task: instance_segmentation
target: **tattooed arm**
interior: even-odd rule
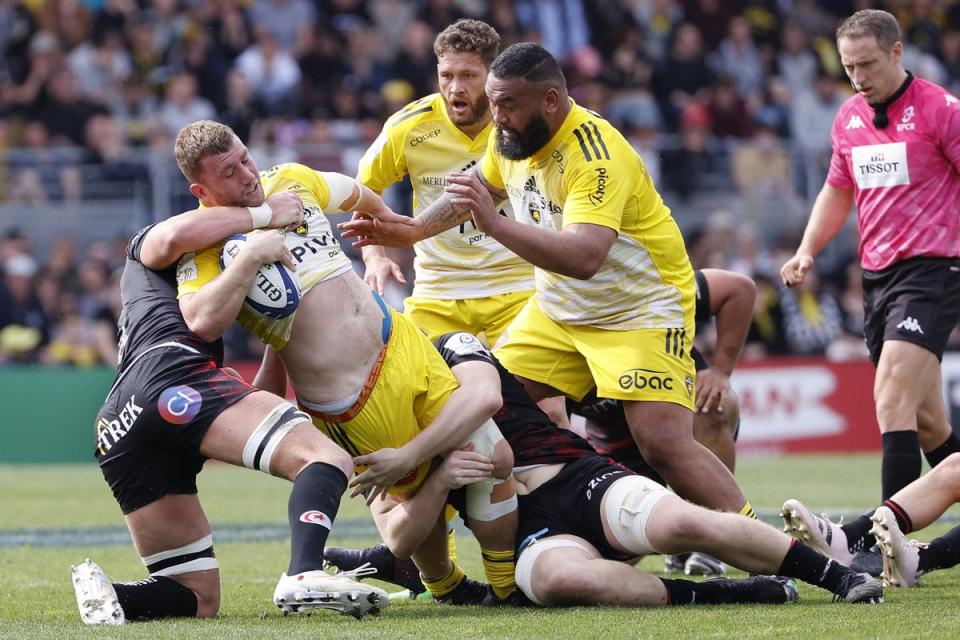
[[[420,240],[434,236],[471,218],[472,212],[470,207],[455,203],[453,194],[446,193],[413,218],[396,215],[378,215],[374,217],[356,216],[351,220],[338,225],[343,232],[343,238],[357,238],[353,246],[360,247],[377,245],[403,248],[411,246]],[[493,193],[494,196],[502,199],[503,194]],[[465,174],[450,174],[454,176]],[[488,190],[495,191],[488,186]],[[475,168],[470,174],[475,173]]]

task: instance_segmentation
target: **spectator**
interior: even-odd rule
[[[733,79],[738,93],[742,98],[750,98],[761,90],[764,79],[764,68],[759,52],[752,35],[750,23],[746,17],[736,16],[729,23],[727,36],[713,55],[711,60],[714,71],[719,74],[724,74]]]
[[[809,46],[807,33],[801,24],[794,22],[786,22],[783,27],[781,36],[782,40],[782,47],[776,58],[777,73],[786,85],[793,99],[799,99],[811,90],[820,67],[818,58]]]
[[[44,313],[32,283],[37,271],[36,261],[26,253],[19,253],[7,257],[3,263],[3,280],[0,284],[0,361],[29,362],[35,360],[38,354],[38,348],[45,344],[49,337],[50,321]]]
[[[255,43],[238,57],[234,68],[245,75],[254,93],[266,116],[272,116],[295,113],[298,100],[298,85],[302,74],[292,54],[280,48],[274,35],[265,28],[257,28],[255,32]]]
[[[797,160],[794,165],[800,168],[801,192],[808,200],[813,198],[819,190],[826,175],[832,155],[832,149],[830,143],[830,133],[835,115],[848,95],[835,78],[826,72],[820,71],[817,76],[813,91],[797,95],[793,103],[791,129],[795,134],[793,139]]]
[[[811,269],[803,283],[791,288],[782,288],[780,292],[780,304],[782,311],[786,342],[790,353],[797,355],[824,355],[833,342],[841,338],[844,332],[843,315],[835,298],[821,286],[820,279],[815,269]]]
[[[708,89],[713,80],[713,75],[705,61],[702,42],[699,30],[691,24],[685,23],[678,27],[670,52],[662,66],[658,69],[656,83],[658,100],[666,123],[670,129],[674,130],[678,127],[681,113],[692,103],[705,101]]]
[[[199,120],[216,118],[216,113],[212,105],[207,99],[197,96],[197,82],[193,75],[181,73],[172,77],[167,85],[164,98],[159,111],[159,120],[164,129],[169,135],[173,135],[187,124]]]
[[[313,3],[308,0],[255,0],[247,10],[250,24],[255,25],[255,30],[263,29],[269,32],[274,43],[284,52],[294,58],[299,58],[307,51],[310,41],[310,34],[316,30],[317,22],[317,13]]]
[[[108,112],[106,108],[86,100],[78,91],[76,78],[72,70],[66,66],[62,66],[53,72],[46,86],[47,98],[38,112],[38,120],[44,124],[51,135],[53,143],[57,145],[71,145],[82,147],[85,141],[84,134],[87,121],[95,115]]]
[[[67,63],[77,81],[79,95],[91,102],[103,105],[107,105],[119,95],[119,87],[130,77],[133,67],[129,53],[125,48],[121,35],[116,30],[96,31],[91,39],[75,48],[67,57]]]

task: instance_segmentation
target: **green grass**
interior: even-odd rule
[[[641,609],[577,608],[550,610],[493,610],[436,606],[423,602],[397,602],[380,616],[358,621],[322,611],[310,617],[282,617],[270,602],[273,586],[285,567],[288,549],[285,541],[217,543],[223,584],[223,606],[217,620],[184,620],[134,624],[115,629],[83,627],[78,619],[67,567],[89,556],[101,564],[116,581],[142,578],[143,567],[130,544],[90,546],[3,546],[4,537],[17,530],[115,529],[123,524],[120,514],[95,466],[0,466],[0,579],[0,638],[293,638],[532,638],[704,638],[799,637],[808,638],[953,638],[960,620],[960,570],[946,570],[926,576],[920,588],[887,591],[885,605],[875,607],[832,604],[829,593],[801,584],[801,603],[789,606],[742,606]],[[876,456],[744,458],[736,474],[755,507],[769,515],[788,497],[798,497],[817,510],[854,513],[872,506],[878,498],[879,460]],[[288,485],[262,475],[213,464],[200,477],[201,495],[215,532],[266,523],[275,530],[285,522]],[[334,533],[331,542],[347,546],[373,543],[371,523],[362,502],[345,500],[338,518],[339,528],[357,537]],[[457,537],[461,562],[469,574],[482,575],[476,543],[467,535]],[[948,525],[935,525],[916,536],[925,541],[947,530]],[[662,569],[662,557],[646,558],[641,567],[655,573]]]

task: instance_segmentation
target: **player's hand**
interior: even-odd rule
[[[296,267],[291,253],[284,243],[284,230],[264,229],[250,232],[247,236],[247,240],[238,257],[245,257],[257,265],[271,264],[278,261],[283,263],[288,268],[295,271]]]
[[[714,368],[708,368],[697,372],[695,404],[698,412],[705,413],[712,411],[721,412],[725,404],[727,396],[730,390],[730,383],[729,376],[724,372]]]
[[[475,445],[471,443],[462,449],[452,451],[445,457],[443,463],[432,472],[440,475],[440,479],[448,490],[452,490],[487,479],[492,475],[494,466],[489,458],[473,451]]]
[[[416,466],[416,460],[411,458],[406,448],[383,448],[368,454],[356,457],[352,460],[355,466],[367,466],[366,470],[355,476],[349,484],[351,490],[351,498],[369,491],[366,502],[368,506],[379,496],[385,497],[390,488]]]
[[[365,282],[382,296],[384,292],[386,284],[391,278],[402,284],[406,284],[406,279],[399,265],[391,259],[385,256],[377,255],[365,259],[365,272],[363,278]]]
[[[474,172],[466,173],[453,173],[447,176],[446,192],[453,195],[451,202],[456,205],[469,208],[472,212],[474,221],[478,229],[487,233],[491,233],[492,229],[501,218],[498,212],[491,193]]]
[[[304,208],[302,200],[299,195],[292,191],[283,191],[272,196],[266,200],[272,211],[272,216],[268,228],[279,229],[302,223],[304,216]]]
[[[373,214],[356,212],[351,220],[339,224],[338,228],[343,232],[342,237],[355,239],[353,246],[359,248],[366,246],[379,246],[405,248],[413,246],[420,238],[419,230],[413,218],[397,214],[388,209]]]
[[[784,263],[780,270],[780,273],[783,284],[789,287],[802,283],[804,281],[806,273],[812,269],[814,264],[813,255],[798,253]]]

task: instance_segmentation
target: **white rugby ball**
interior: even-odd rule
[[[277,319],[287,317],[297,309],[301,298],[301,293],[296,276],[280,262],[264,264],[258,271],[245,299],[245,303],[255,311],[267,317]],[[221,268],[226,269],[242,248],[246,240],[246,234],[236,234],[225,241],[220,257]]]

